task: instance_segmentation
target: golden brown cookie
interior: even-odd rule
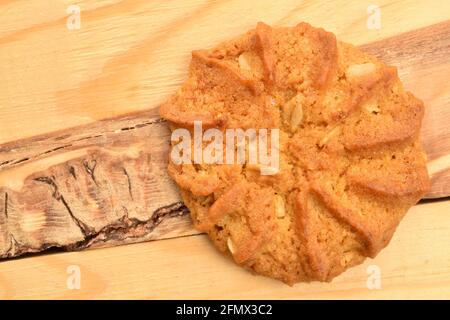
[[[424,110],[422,102],[403,89],[395,69],[347,44],[337,41],[333,34],[303,23],[291,28],[274,28],[259,22],[256,28],[233,40],[223,43],[212,49],[193,52],[188,79],[173,97],[160,108],[161,115],[170,122],[172,130],[182,128],[193,131],[194,121],[202,121],[203,129],[216,128],[223,132],[230,128],[279,128],[279,172],[272,175],[262,175],[257,165],[247,163],[239,164],[169,164],[169,173],[178,185],[196,228],[207,233],[218,248],[233,257],[235,262],[259,274],[279,279],[290,284],[301,281],[328,281],[350,267],[359,264],[367,257],[373,257],[387,245],[404,214],[427,192],[429,185],[425,156],[419,141],[419,132]]]

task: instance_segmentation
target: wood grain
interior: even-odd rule
[[[147,111],[100,121],[77,127],[0,145],[0,257],[6,258],[56,247],[74,250],[90,247],[108,246],[198,233],[191,226],[177,191],[166,172],[169,142],[169,131],[164,121],[159,118],[154,108]],[[450,22],[446,22],[363,46],[363,50],[370,52],[398,66],[408,85],[414,86],[414,82],[422,72],[430,72],[428,80],[443,81],[442,71],[450,70],[450,63],[446,57],[450,50]],[[426,95],[427,115],[424,125],[423,138],[429,156],[433,187],[427,197],[439,197],[450,195],[450,186],[448,174],[450,166],[450,133],[441,120],[432,121],[450,110],[450,87],[438,92]],[[442,129],[438,135],[433,130],[435,123]],[[419,57],[423,57],[428,63],[420,63]]]
[[[20,143],[11,143],[0,147],[0,257],[13,257],[24,253],[37,252],[53,247],[62,247],[70,250],[171,237],[195,233],[187,217],[187,210],[180,200],[178,192],[166,171],[170,132],[164,122],[148,113],[138,116],[130,116],[108,121],[102,121],[74,130],[68,130]]]
[[[445,149],[447,145],[449,90],[448,60],[436,48],[447,48],[449,32],[445,30],[450,14],[450,2],[438,0],[376,0],[381,9],[382,27],[378,30],[368,30],[366,26],[368,1],[324,0],[241,1],[237,0],[130,0],[20,1],[0,0],[0,140],[1,176],[8,185],[11,169],[24,179],[22,167],[40,161],[38,166],[69,156],[83,170],[83,158],[73,157],[80,149],[93,155],[116,154],[123,151],[122,134],[136,134],[142,125],[150,133],[152,129],[145,123],[156,120],[157,108],[181,83],[186,75],[190,52],[194,49],[207,47],[239,34],[261,21],[274,25],[293,25],[302,20],[334,32],[341,40],[360,45],[371,52],[399,66],[400,74],[407,87],[424,100],[428,108],[425,121],[424,135],[435,139],[427,148],[430,158],[429,168],[433,175],[433,197],[445,194],[449,187],[447,167],[450,161]],[[450,208],[448,198],[444,201],[421,204],[411,209],[390,244],[375,260],[350,270],[329,284],[301,284],[291,288],[269,279],[251,276],[215,252],[204,236],[194,236],[113,248],[21,258],[0,262],[0,298],[311,298],[450,298],[450,265],[448,212]],[[139,226],[153,226],[149,236],[155,238],[195,233],[184,213],[179,207],[158,224],[150,211]],[[15,213],[30,213],[29,207],[8,208],[13,198],[22,198],[25,192],[10,191],[13,196],[0,194],[0,240],[4,236],[5,216]],[[29,179],[28,183],[34,184],[44,191],[35,203],[61,205],[61,195],[55,194],[53,185]],[[367,279],[366,267],[372,263],[379,264],[383,277],[381,290],[369,290],[364,286]],[[81,9],[81,30],[66,29],[68,4],[78,4]],[[67,285],[67,268],[72,265],[81,267],[81,290],[68,290]],[[129,165],[134,155],[126,154],[104,160],[107,165],[125,157],[124,165]],[[9,228],[35,228],[35,224],[18,219]],[[68,164],[62,161],[59,168],[34,173],[37,179],[42,174],[61,170]],[[71,227],[71,220],[66,216],[58,226]],[[444,37],[436,38],[435,29],[444,30]],[[38,226],[47,226],[41,218],[34,220]],[[415,34],[422,32],[428,35],[418,40]],[[161,205],[168,199],[158,198],[154,201]],[[395,37],[404,32],[412,32],[404,38]],[[132,205],[124,193],[121,200]],[[389,38],[391,42],[370,43]],[[145,110],[144,114],[124,115]],[[438,111],[434,106],[448,106]],[[124,172],[119,170],[117,176],[124,177]],[[20,186],[25,180],[15,179]]]
[[[0,299],[124,299],[281,299],[450,299],[450,250],[448,244],[450,240],[450,220],[448,216],[450,200],[420,204],[412,208],[401,223],[389,246],[382,251],[377,257],[347,271],[329,283],[301,283],[291,287],[271,279],[253,275],[238,266],[215,250],[205,235],[199,235],[104,249],[88,250],[81,252],[59,253],[0,262]],[[381,288],[369,290],[367,284],[369,275],[367,271],[370,265],[377,265],[381,273]],[[80,289],[68,289],[67,282],[71,275],[68,271],[69,265],[80,269]]]
[[[0,143],[11,141],[89,123],[94,121],[150,108],[157,108],[180,84],[186,75],[191,50],[207,47],[237,35],[255,26],[258,21],[263,21],[271,25],[294,25],[301,21],[305,21],[333,32],[342,40],[358,45],[378,40],[448,20],[450,13],[448,1],[434,0],[376,0],[381,9],[381,30],[367,30],[367,7],[375,1],[321,0],[283,0],[277,1],[267,0],[253,1],[231,0],[107,0],[43,1],[39,0],[13,1],[0,1],[0,101]],[[81,29],[71,30],[65,27],[69,15],[66,11],[70,4],[80,5],[81,13]]]

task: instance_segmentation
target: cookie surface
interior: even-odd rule
[[[262,175],[259,167],[248,163],[224,164],[176,164],[170,159],[168,171],[178,185],[196,228],[207,233],[218,248],[232,257],[236,263],[259,274],[275,278],[290,284],[302,281],[328,281],[348,268],[361,263],[367,257],[373,257],[387,245],[404,214],[427,192],[429,185],[425,156],[419,141],[419,133],[424,110],[422,102],[404,90],[394,67],[388,66],[350,45],[337,41],[333,34],[303,23],[291,28],[274,28],[259,22],[256,28],[233,40],[223,43],[212,49],[193,52],[188,79],[173,97],[160,107],[161,116],[169,121],[172,129],[182,128],[193,131],[194,121],[201,121],[203,129],[216,128],[223,132],[227,129],[279,129],[279,171],[272,175]]]

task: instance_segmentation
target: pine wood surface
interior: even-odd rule
[[[2,83],[0,90],[0,255],[4,257],[55,246],[73,249],[104,246],[197,234],[192,228],[176,190],[164,171],[164,157],[167,150],[168,131],[165,123],[158,118],[157,107],[184,81],[191,50],[210,46],[241,33],[261,21],[274,25],[291,25],[304,21],[336,33],[339,39],[358,45],[399,68],[399,74],[406,86],[425,102],[427,109],[422,137],[429,159],[429,170],[433,180],[433,188],[428,197],[444,197],[450,195],[450,106],[450,61],[448,57],[450,49],[450,4],[444,1],[378,1],[381,11],[381,30],[369,30],[366,26],[368,1],[139,1],[107,1],[0,1],[0,79]],[[96,263],[95,255],[110,252],[113,261],[120,265],[124,250],[136,251],[167,246],[176,252],[185,242],[202,251],[206,245],[203,235],[118,248],[34,257],[0,263],[0,269],[27,261],[38,261],[72,256],[86,257],[85,264]],[[449,270],[447,241],[435,237],[445,234],[448,200],[442,199],[443,205],[429,204],[417,206],[430,207],[428,219],[421,220],[424,236],[434,240],[437,258],[431,262],[436,273],[443,272],[444,281],[433,283],[438,288],[446,288],[445,270]],[[77,3],[81,10],[81,29],[69,30],[66,26],[68,17],[67,6]],[[413,269],[415,260],[410,261],[404,250],[414,250],[415,242],[399,249],[404,257],[393,268]],[[27,278],[24,273],[0,272],[0,283],[8,283]],[[83,291],[82,297],[119,296],[112,288],[97,295]],[[107,203],[105,190],[114,185],[114,203]],[[110,276],[107,281],[138,281],[122,275]],[[385,296],[396,297],[405,292],[394,284],[395,289]],[[134,296],[150,297],[143,283],[140,294]],[[87,205],[72,193],[76,189],[81,192]],[[175,255],[169,257],[175,265],[184,258]],[[93,188],[98,196],[94,202],[87,191]],[[175,281],[165,294],[176,292]],[[77,184],[71,181],[73,171],[80,180]],[[40,288],[52,291],[49,284],[41,283]],[[99,183],[92,180],[93,170],[97,174]],[[57,292],[60,297],[74,294]],[[60,187],[68,181],[69,189]],[[204,286],[210,287],[205,278]],[[130,289],[128,297],[134,297]]]

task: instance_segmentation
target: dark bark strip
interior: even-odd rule
[[[56,147],[52,149],[42,152],[41,154],[44,155],[55,152],[56,151],[67,148],[71,146],[71,144],[67,145],[65,145]]]
[[[14,162],[12,163],[14,164],[19,164],[27,161],[31,159],[27,157],[25,158],[23,158],[18,160]]]
[[[60,196],[59,201],[61,201],[61,202],[67,210],[71,218],[78,227],[82,233],[84,237],[89,237],[92,233],[93,235],[94,231],[92,227],[91,229],[87,224],[83,223],[80,219],[76,218],[67,202],[66,201],[63,196]]]
[[[150,234],[156,228],[161,224],[164,219],[187,215],[189,212],[183,202],[178,202],[160,208],[154,212],[150,219],[144,221],[133,218],[129,219],[126,213],[121,219],[103,228],[94,234],[85,237],[85,239],[75,244],[66,247],[67,250],[78,250],[89,247],[94,243],[96,244],[112,240],[117,240],[124,241],[135,238],[138,239],[142,236],[140,234],[134,235],[132,231],[142,228],[144,229],[146,234]]]
[[[97,164],[96,160],[92,160],[92,164],[91,166],[87,160],[86,159],[83,163],[83,165],[86,171],[92,179],[96,186],[98,186],[94,173]]]
[[[74,215],[73,212],[64,197],[59,192],[58,187],[52,178],[48,177],[40,177],[35,179],[35,181],[41,182],[46,184],[52,187],[53,189],[53,195],[52,195],[56,200],[61,202],[64,206],[68,212],[71,218],[78,227],[82,233],[84,237],[88,237],[94,233],[94,230],[85,223],[83,222]]]
[[[75,180],[77,180],[76,171],[75,173],[75,168],[72,166],[69,167],[69,172]]]
[[[127,179],[129,195],[130,195],[131,200],[134,200],[133,197],[131,182],[130,176],[129,175],[126,169],[127,168],[123,168],[123,171]]]

